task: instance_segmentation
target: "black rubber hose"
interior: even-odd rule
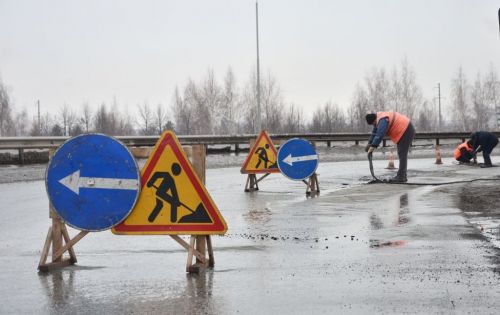
[[[425,186],[435,186],[455,184],[462,183],[468,183],[476,181],[483,181],[500,180],[500,177],[480,178],[473,179],[448,182],[432,183],[413,183],[403,182],[405,183],[399,182],[391,182],[383,180],[381,180],[375,176],[374,171],[372,159],[372,153],[369,153],[368,156],[369,165],[371,174],[373,178],[373,180],[369,183],[377,183],[398,184],[402,185]]]

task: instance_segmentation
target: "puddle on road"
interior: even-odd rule
[[[404,240],[389,241],[385,241],[372,239],[370,240],[369,241],[369,247],[372,248],[394,247],[398,247],[406,245],[408,242]]]
[[[464,187],[459,188],[456,195],[456,199],[457,207],[463,211],[464,215],[471,224],[475,225],[479,232],[485,237],[498,249],[500,249],[500,209],[498,204],[500,193],[500,187],[497,183],[491,182],[493,183],[473,183]]]

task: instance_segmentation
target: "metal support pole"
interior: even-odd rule
[[[258,130],[255,131],[258,133],[262,130],[261,112],[260,99],[260,70],[259,49],[259,37],[258,16],[258,3],[256,0],[256,38],[257,46],[256,44],[257,50],[257,117],[257,126]]]

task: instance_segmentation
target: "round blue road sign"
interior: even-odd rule
[[[111,137],[100,134],[87,134],[71,138],[59,147],[49,162],[46,173],[46,189],[54,210],[68,224],[76,229],[88,231],[102,231],[113,227],[126,218],[133,208],[139,195],[140,187],[140,174],[135,160],[127,148],[119,141]]]
[[[303,139],[295,138],[289,140],[281,146],[278,152],[278,167],[285,176],[293,180],[302,180],[312,175],[316,171],[318,164],[318,156],[314,148],[311,143]]]

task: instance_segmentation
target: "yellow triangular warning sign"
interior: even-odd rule
[[[166,131],[161,136],[148,160],[141,171],[141,190],[138,201],[128,217],[118,225],[113,228],[112,232],[116,234],[182,234],[189,235],[198,234],[202,235],[217,234],[224,234],[227,230],[227,226],[222,216],[192,167],[175,135],[172,131]]]
[[[270,173],[279,173],[280,171],[277,166],[277,152],[271,140],[266,131],[262,131],[250,151],[240,171],[243,174]]]

